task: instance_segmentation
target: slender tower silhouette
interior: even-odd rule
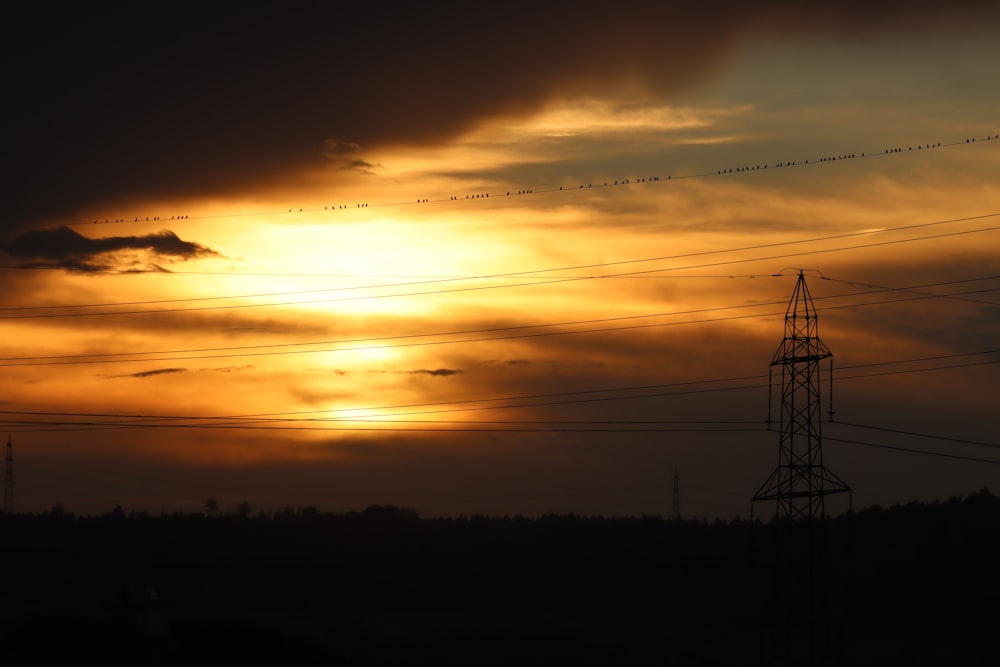
[[[675,466],[673,481],[672,508],[672,518],[675,522],[680,520],[680,500],[679,477],[678,468]]]
[[[753,497],[753,502],[775,500],[777,515],[781,519],[822,518],[825,514],[825,495],[851,491],[850,487],[824,466],[821,435],[820,362],[833,356],[818,336],[817,314],[801,269],[785,317],[784,337],[769,366],[781,368],[782,376],[780,430],[778,465]]]
[[[6,446],[5,465],[4,507],[4,512],[9,513],[14,513],[13,480],[13,447],[11,437],[12,436],[8,435],[8,441]]]

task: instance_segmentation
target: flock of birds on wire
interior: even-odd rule
[[[809,160],[801,161],[780,162],[773,165],[762,165],[737,167],[717,170],[715,175],[797,166],[810,164]],[[143,219],[136,217],[132,219],[122,218],[103,220],[105,224],[135,222],[146,222],[166,220],[188,220],[190,215],[175,215],[170,217],[148,216]],[[850,159],[873,157],[877,154],[862,152],[822,157],[813,163],[822,163]],[[647,178],[616,180],[611,183],[606,181],[596,187],[610,187],[660,181],[659,175]],[[450,196],[448,201],[460,201],[490,198],[489,192],[462,196]],[[322,210],[326,211],[368,208],[368,202],[356,204],[353,208],[349,205],[324,206]],[[586,185],[580,184],[577,188],[560,186],[541,191],[548,192],[570,190],[589,189],[595,187],[592,182]],[[885,148],[883,155],[907,152],[915,150],[912,146],[908,146],[905,152],[901,147]],[[507,191],[504,196],[509,197],[515,195],[522,196],[536,193],[534,189],[522,189],[515,192]],[[941,142],[917,145],[916,151],[942,147]],[[713,174],[703,173],[677,177],[686,178],[708,176]],[[1000,140],[1000,134],[986,136],[985,141]],[[964,144],[976,143],[976,138],[966,138]],[[417,204],[431,202],[429,198],[415,200]],[[306,208],[299,208],[297,212],[306,212]],[[399,205],[405,202],[397,202],[389,205]],[[667,176],[665,180],[672,180],[672,176]],[[93,220],[92,224],[98,224],[99,220]],[[288,214],[296,211],[290,208]],[[961,143],[956,141],[953,145]],[[436,202],[445,200],[433,200]],[[307,209],[311,211],[319,209]]]

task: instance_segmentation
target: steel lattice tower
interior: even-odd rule
[[[777,505],[777,516],[782,519],[821,518],[825,515],[824,499],[826,495],[850,491],[850,487],[824,466],[822,453],[820,383],[820,362],[833,356],[818,336],[817,313],[801,270],[785,316],[784,338],[773,357],[770,367],[780,366],[782,374],[779,458],[778,465],[753,497],[753,502],[775,500]]]
[[[4,512],[9,513],[14,513],[13,478],[13,447],[10,435],[8,435],[8,441],[6,446],[5,467],[4,504]]]

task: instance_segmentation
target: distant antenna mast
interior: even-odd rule
[[[820,406],[820,361],[832,357],[832,353],[818,337],[817,314],[803,274],[801,270],[785,316],[784,338],[769,366],[781,366],[782,377],[780,436],[778,465],[753,497],[752,502],[774,500],[777,505],[777,516],[784,519],[821,518],[825,515],[824,499],[826,495],[851,491],[850,487],[823,465]]]
[[[672,517],[674,521],[680,521],[680,500],[679,477],[677,466],[675,466],[673,481],[672,510]]]
[[[8,435],[8,441],[6,446],[5,467],[4,507],[4,512],[9,513],[14,513],[13,476],[13,447],[11,437],[12,436]]]

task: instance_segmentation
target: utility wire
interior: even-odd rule
[[[900,244],[1000,230],[1000,225],[983,228],[903,239],[789,253],[753,258],[732,260],[701,264],[607,275],[559,278],[509,284],[453,288],[447,289],[300,301],[175,308],[66,313],[11,315],[0,316],[0,320],[10,320],[87,317],[117,315],[144,315],[168,313],[287,306],[293,306],[405,297],[421,296],[524,287],[628,276],[688,269],[717,267],[761,261],[765,261]],[[713,254],[721,250],[695,254]]]
[[[44,424],[50,428],[11,432],[87,431],[100,429],[94,427],[105,427],[113,429],[139,429],[146,428],[169,429],[246,430],[269,431],[316,431],[339,432],[394,432],[475,433],[672,433],[735,432],[767,432],[766,427],[750,428],[686,428],[640,427],[579,428],[570,426],[542,427],[465,427],[460,425],[421,427],[410,426],[392,427],[326,425],[318,426],[307,425],[253,424],[192,424],[188,423],[150,424],[106,424],[89,422],[85,423],[64,422],[60,424],[68,428],[51,428],[50,424],[42,422],[19,422],[23,425]]]
[[[1000,303],[975,299],[964,298],[958,295],[943,295],[932,292],[921,291],[929,287],[936,287],[973,282],[979,282],[1000,279],[1000,275],[994,275],[924,284],[907,287],[897,287],[878,285],[868,281],[851,280],[820,275],[820,279],[833,282],[839,282],[851,286],[860,286],[867,287],[870,293],[876,293],[894,291],[934,297],[951,298],[956,300],[1000,307]]]
[[[605,323],[752,308],[781,304],[785,301],[771,301],[752,304],[719,307],[645,315],[625,316],[568,322],[427,333],[356,339],[224,347],[163,351],[5,357],[0,357],[0,367],[42,366],[175,361],[273,356],[294,354],[327,353],[509,340],[623,331],[694,324],[715,323],[744,319],[781,316],[782,311],[631,325],[478,337],[453,340],[439,340],[318,349],[284,349],[291,347],[311,347],[321,345],[350,345],[383,341],[393,341],[443,337],[483,333],[498,333],[587,324]],[[885,305],[967,294],[973,294],[1000,291],[1000,287],[947,294],[926,294],[896,299],[821,307],[817,309],[823,311]],[[823,296],[816,300],[843,298],[871,292]],[[217,352],[235,352],[232,354],[217,354]],[[147,355],[172,355],[154,357]]]
[[[659,384],[616,387],[611,388],[487,398],[483,399],[464,399],[442,403],[438,402],[366,407],[337,410],[322,410],[270,413],[237,417],[268,417],[310,414],[326,414],[332,412],[365,412],[422,408],[429,408],[444,405],[458,405],[478,403],[490,403],[510,401],[522,401],[534,399],[552,399],[573,396],[591,396],[595,394],[618,392],[641,391],[711,384],[760,380],[768,378],[765,374],[704,380],[685,381]],[[841,366],[840,371],[902,364],[917,363],[1000,353],[1000,349],[923,357],[892,361]],[[838,380],[843,379],[854,379],[882,375],[880,373],[869,375],[838,376]],[[427,414],[427,412],[397,412],[386,414],[390,416],[404,416],[416,414]],[[606,397],[610,400],[621,400],[633,397],[648,398],[652,395],[643,394],[638,396]],[[764,388],[765,384],[756,384],[728,389],[743,389]],[[947,369],[952,366],[939,366],[927,369],[919,369],[915,372]],[[474,410],[488,410],[509,407],[508,406],[485,406]],[[527,404],[528,408],[552,404],[550,403]],[[433,412],[456,411],[455,407]],[[914,372],[908,368],[897,373]],[[968,364],[958,364],[953,367],[966,367]],[[985,363],[1000,363],[1000,360]],[[514,407],[526,407],[525,405],[515,405]]]
[[[490,274],[433,278],[423,280],[312,290],[214,297],[201,297],[169,300],[27,307],[0,308],[0,310],[26,310],[36,308],[69,308],[112,307],[135,305],[278,296],[364,289],[376,289],[475,280],[520,278],[569,271],[575,271],[690,258],[804,244],[912,230],[992,218],[1000,216],[998,212],[880,229],[829,235],[796,240],[766,243],[715,250],[701,251],[646,258],[619,260],[606,262]],[[267,274],[219,272],[194,272],[172,271],[165,274],[161,271],[148,271],[160,275],[212,275],[235,276],[261,276],[330,277],[324,274]],[[664,269],[603,275],[571,276],[568,279],[587,280],[599,278],[638,277],[648,273],[679,270],[675,267]],[[143,272],[130,270],[126,272],[113,272],[120,275],[131,275]],[[96,272],[86,271],[90,275]]]
[[[758,160],[715,170],[666,176],[632,177],[619,180],[569,184],[547,186],[537,190],[528,188],[492,192],[466,193],[444,197],[427,197],[370,204],[367,197],[346,198],[352,202],[347,205],[342,198],[341,203],[311,208],[302,207],[251,213],[223,213],[210,215],[132,216],[105,218],[102,223],[99,218],[88,222],[68,223],[70,227],[90,226],[98,224],[130,224],[152,222],[169,222],[247,217],[251,216],[266,217],[312,213],[342,214],[351,211],[357,212],[371,208],[388,208],[422,206],[433,204],[487,203],[546,194],[562,193],[566,195],[603,189],[663,184],[676,180],[714,178],[792,168],[813,168],[836,162],[869,159],[883,159],[915,154],[937,149],[977,145],[1000,139],[1000,135],[988,135],[984,137],[973,137],[942,143],[918,143],[915,150],[911,144],[905,150],[900,146],[859,152],[830,154],[809,159],[768,163]],[[20,225],[14,228],[39,228],[47,225],[41,223]]]
[[[617,400],[625,400],[728,390],[763,388],[764,384],[717,388],[688,389],[682,392],[635,394],[589,398],[599,394],[642,391],[764,379],[766,374],[736,377],[597,389],[472,399],[462,399],[450,401],[351,408],[219,416],[161,415],[133,415],[113,413],[87,413],[0,411],[1,414],[103,418],[156,421],[161,420],[245,420],[288,421],[288,415],[327,414],[341,412],[354,413],[405,409],[411,411],[388,413],[379,416],[391,417],[448,412],[475,411],[527,407],[536,407]],[[940,355],[902,360],[843,366],[841,370],[858,369],[1000,353],[1000,349],[986,351]],[[970,364],[957,364],[916,369],[905,369],[858,375],[838,376],[838,380],[843,380],[939,370],[1000,363],[1000,359]],[[505,402],[523,401],[515,404],[459,408],[446,408],[413,412],[412,408],[432,408],[444,405],[448,406]],[[537,399],[556,399],[586,396],[569,400],[522,403]],[[330,420],[351,419],[356,417],[331,417]]]
[[[1000,461],[995,460],[948,453],[916,449],[898,446],[881,444],[824,436],[824,440],[890,450],[909,453],[948,458],[988,464],[1000,465]]]
[[[1000,449],[1000,444],[935,435],[928,434],[905,430],[846,422],[837,419],[835,423],[851,427],[873,430],[904,435],[970,445]]]
[[[120,419],[125,421],[99,423],[106,426],[131,426],[160,427],[159,422],[217,422],[214,426],[226,426],[237,420],[249,424],[303,422],[375,422],[380,418],[389,423],[395,423],[395,417],[416,415],[533,407],[654,398],[669,396],[764,388],[766,383],[739,386],[691,388],[696,385],[701,385],[764,379],[766,374],[738,377],[576,391],[462,400],[443,402],[356,408],[224,416],[162,415],[134,415],[111,413],[78,413],[23,411],[0,411],[0,415],[22,415],[36,417],[64,417],[94,419]],[[604,424],[715,424],[734,425],[764,423],[756,420],[662,420],[658,422],[619,420],[615,422],[592,422]],[[859,369],[893,364],[918,363],[927,361],[997,353],[1000,349],[987,351],[846,366],[842,369]],[[905,369],[869,374],[839,376],[838,380],[950,369],[970,366],[1000,363],[1000,359],[976,364],[958,364],[917,369]],[[410,410],[370,416],[353,416],[320,418],[314,417],[305,418],[300,415],[327,414],[334,412],[369,412],[401,409]],[[484,405],[468,407],[413,411],[412,408],[431,408],[436,406],[508,402],[504,405]],[[618,396],[594,396],[601,393],[646,391],[647,393]],[[538,420],[533,424],[548,423],[554,424],[583,423],[573,420]],[[648,393],[649,389],[669,389],[687,387],[681,391]],[[443,424],[465,424],[470,422],[458,421],[437,421]],[[16,424],[19,420],[7,419],[3,423]],[[75,422],[80,426],[94,423]],[[539,401],[534,399],[567,399]],[[51,421],[31,422],[50,424]],[[505,421],[488,423],[516,423]]]
[[[95,359],[126,356],[179,354],[267,349],[327,345],[335,345],[432,337],[440,337],[486,333],[495,333],[513,331],[633,320],[712,312],[775,305],[785,302],[781,301],[771,301],[754,304],[726,306],[661,313],[601,318],[563,322],[521,325],[411,334],[378,337],[269,344],[180,349],[142,352],[129,352],[86,354],[9,357],[0,357],[0,361],[30,361],[53,360]],[[314,352],[317,350],[306,350],[302,352]],[[131,361],[143,361],[139,359]]]

